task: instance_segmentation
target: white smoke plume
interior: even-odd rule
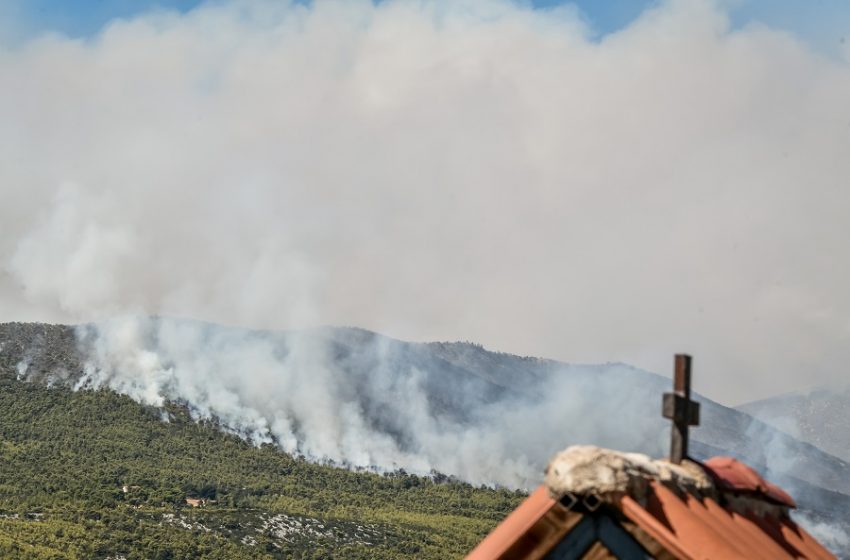
[[[671,352],[688,350],[700,359],[695,388],[723,402],[740,402],[837,379],[850,359],[850,263],[846,249],[850,210],[850,64],[821,54],[796,36],[764,26],[731,27],[724,3],[707,0],[661,1],[623,30],[596,40],[573,8],[538,10],[510,0],[293,2],[236,0],[209,3],[185,14],[157,11],[112,23],[91,39],[42,35],[0,49],[0,305],[5,319],[85,322],[127,313],[181,316],[255,328],[296,329],[325,324],[352,324],[410,340],[475,340],[501,350],[586,363],[621,361],[666,373]]]
[[[76,383],[77,388],[108,387],[149,405],[161,406],[167,401],[185,403],[196,418],[215,419],[221,426],[257,443],[275,443],[287,452],[320,461],[379,470],[400,468],[425,475],[433,470],[479,484],[496,484],[527,489],[540,482],[545,462],[553,452],[568,444],[593,442],[659,454],[660,416],[646,413],[646,396],[656,405],[658,390],[650,383],[640,383],[630,368],[615,365],[593,369],[545,368],[545,364],[531,359],[526,367],[509,372],[503,380],[482,381],[447,364],[427,359],[389,339],[355,330],[322,329],[301,332],[273,333],[226,328],[192,321],[130,317],[78,329],[80,342],[88,357],[84,376]]]
[[[444,473],[472,483],[530,489],[541,482],[544,464],[554,452],[568,445],[590,443],[663,457],[669,435],[659,413],[659,395],[669,383],[662,378],[624,365],[574,366],[536,359],[493,354],[468,344],[411,345],[357,329],[326,328],[285,332],[254,331],[172,318],[126,317],[77,328],[78,341],[87,361],[75,389],[108,387],[143,403],[159,407],[170,401],[186,405],[195,419],[208,419],[256,444],[273,443],[289,453],[322,462],[381,471],[399,469],[418,474]],[[769,479],[776,481],[810,507],[821,499],[824,512],[795,514],[795,518],[835,551],[847,548],[847,527],[823,513],[843,506],[810,494],[850,488],[844,481],[836,489],[829,485],[834,466],[811,467],[818,457],[802,457],[800,444],[762,424],[751,423],[745,436],[734,431],[734,418],[718,419],[720,406],[704,400],[703,426],[697,428],[699,441],[726,452],[750,454]]]

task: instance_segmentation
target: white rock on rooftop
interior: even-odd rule
[[[623,452],[592,446],[571,446],[553,457],[546,469],[545,483],[552,497],[560,498],[569,493],[580,495],[595,494],[603,499],[609,496],[627,494],[640,498],[644,495],[649,482],[653,480],[691,492],[711,492],[714,486],[706,473],[696,464],[689,461],[677,465],[664,460],[654,460],[644,454]]]

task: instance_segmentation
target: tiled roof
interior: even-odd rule
[[[529,534],[542,533],[542,531],[534,531],[546,514],[556,506],[557,501],[550,496],[545,486],[541,485],[488,536],[485,540],[481,542],[467,558],[467,560],[482,560],[512,557],[506,555],[519,544],[523,539],[530,540]],[[535,535],[538,542],[546,539],[544,535]],[[518,558],[521,556],[512,556]]]
[[[651,557],[702,560],[714,559],[779,560],[784,559],[834,559],[833,555],[790,518],[787,510],[795,504],[788,494],[766,481],[753,469],[734,459],[719,456],[701,465],[717,485],[709,491],[686,490],[666,479],[648,478],[640,493],[616,490],[590,501],[584,496],[556,491],[554,498],[549,486],[541,485],[483,541],[468,555],[467,560],[544,559],[580,525],[583,518],[609,518],[625,538],[638,543]],[[568,557],[585,558],[595,549],[587,548],[588,552]],[[608,545],[601,532],[596,545]],[[587,464],[575,470],[587,469]]]
[[[792,497],[779,487],[766,481],[753,469],[747,465],[731,457],[714,457],[703,463],[703,467],[714,479],[719,488],[726,491],[746,493],[755,495],[778,504],[794,508],[796,505]]]
[[[674,542],[684,558],[703,559],[724,558],[757,559],[762,558],[766,560],[788,558],[832,559],[832,555],[787,516],[759,515],[753,512],[737,512],[730,508],[724,508],[711,498],[698,498],[689,494],[680,496],[658,482],[651,482],[653,492],[644,508],[628,496],[623,498],[622,511],[626,516],[653,536]]]

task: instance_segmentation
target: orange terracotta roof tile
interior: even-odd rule
[[[735,538],[741,545],[753,550],[752,558],[778,559],[791,557],[786,549],[774,541],[774,539],[751,520],[735,512],[722,508],[718,503],[711,499],[705,499],[702,504],[711,515],[728,533],[731,538]]]
[[[718,457],[706,461],[704,467],[714,479],[721,494],[670,487],[670,481],[649,480],[646,492],[639,497],[626,494],[606,498],[607,515],[613,515],[623,523],[637,527],[662,547],[670,556],[684,560],[708,560],[719,559],[774,560],[791,559],[834,560],[834,556],[787,516],[787,510],[780,508],[754,511],[738,511],[732,508],[741,508],[734,501],[727,503],[722,491],[746,494],[784,506],[793,506],[793,501],[784,491],[766,481],[752,468],[730,457]],[[534,492],[467,556],[467,560],[540,559],[553,547],[553,538],[557,541],[572,530],[583,516],[600,514],[585,510],[580,513],[569,511],[551,496],[544,485]],[[560,529],[552,529],[552,523],[560,525]]]
[[[629,496],[624,496],[621,501],[621,507],[624,514],[631,520],[678,558],[682,560],[693,560],[694,557],[687,553],[684,546],[668,527],[651,514],[633,499]]]
[[[467,560],[486,560],[500,558],[518,539],[535,525],[557,502],[549,496],[547,489],[543,486],[540,486],[510,514],[467,556]]]
[[[759,531],[753,532],[743,525],[736,522],[732,515],[725,511],[710,498],[700,500],[692,496],[686,496],[684,500],[690,512],[720,534],[725,540],[733,545],[737,550],[741,551],[744,557],[753,560],[771,560],[784,557],[784,551],[780,548],[780,556],[767,554],[764,548],[769,540]]]
[[[746,559],[744,552],[726,539],[722,530],[713,527],[708,524],[699,516],[695,515],[677,495],[661,484],[653,483],[653,495],[648,504],[648,511],[661,520],[667,525],[691,557],[698,559]]]
[[[780,523],[781,532],[783,536],[804,554],[806,558],[829,560],[836,558],[829,552],[809,534],[790,519],[782,519]]]
[[[791,507],[796,507],[796,503],[787,493],[777,486],[766,481],[752,468],[734,458],[722,456],[709,459],[701,464],[704,468],[714,479],[719,488],[724,490],[757,494],[767,498],[775,503]]]
[[[799,550],[782,535],[780,522],[779,519],[772,517],[766,517],[750,514],[747,518],[756,525],[775,542],[779,545],[793,558],[798,558],[803,557],[803,553]]]
[[[785,505],[792,508],[796,508],[796,503],[791,496],[778,486],[769,482],[765,481],[766,485],[766,494],[768,498],[782,505]]]

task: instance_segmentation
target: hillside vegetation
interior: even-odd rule
[[[0,364],[0,558],[62,559],[69,558],[183,559],[188,558],[460,558],[523,498],[520,493],[475,487],[438,477],[426,478],[400,473],[381,475],[318,465],[284,454],[273,446],[256,447],[207,423],[195,423],[179,405],[167,406],[169,422],[162,421],[162,412],[106,390],[73,392],[63,386],[51,387],[17,380],[14,363]],[[185,504],[187,496],[216,501],[198,509]]]
[[[140,336],[129,349],[119,343],[115,357],[144,361],[154,357],[170,384],[152,383],[150,372],[133,370],[123,362],[98,361],[107,338],[86,339],[87,328],[44,324],[0,323],[0,557],[46,558],[460,558],[521,500],[521,494],[474,487],[437,474],[426,479],[398,471],[388,476],[318,465],[284,453],[275,445],[255,447],[229,432],[272,434],[267,428],[281,417],[290,422],[304,449],[323,440],[357,442],[356,463],[392,469],[397,462],[374,442],[390,441],[440,470],[457,474],[454,459],[463,459],[466,480],[505,480],[517,475],[533,485],[548,453],[567,444],[585,442],[659,455],[667,420],[653,413],[670,380],[624,365],[581,366],[497,353],[466,343],[408,343],[355,328],[325,328],[302,333],[293,339],[320,345],[325,359],[317,370],[287,364],[292,333],[244,330],[193,321],[149,318],[138,324]],[[738,457],[793,494],[800,507],[797,515],[814,529],[850,518],[850,465],[740,412],[696,395],[702,406],[702,423],[694,429],[691,450],[697,460],[721,454]],[[108,383],[85,385],[94,365],[106,363]],[[251,380],[253,391],[233,390],[243,381],[232,372]],[[185,499],[210,500],[203,508],[190,508]],[[275,367],[270,371],[254,354],[265,355]],[[70,388],[109,386],[119,392]],[[484,477],[475,469],[502,467]],[[161,400],[165,409],[138,404]],[[179,333],[177,346],[162,344]],[[342,409],[357,412],[353,417],[335,413]],[[525,460],[521,473],[512,462]],[[331,372],[315,379],[313,371]]]

